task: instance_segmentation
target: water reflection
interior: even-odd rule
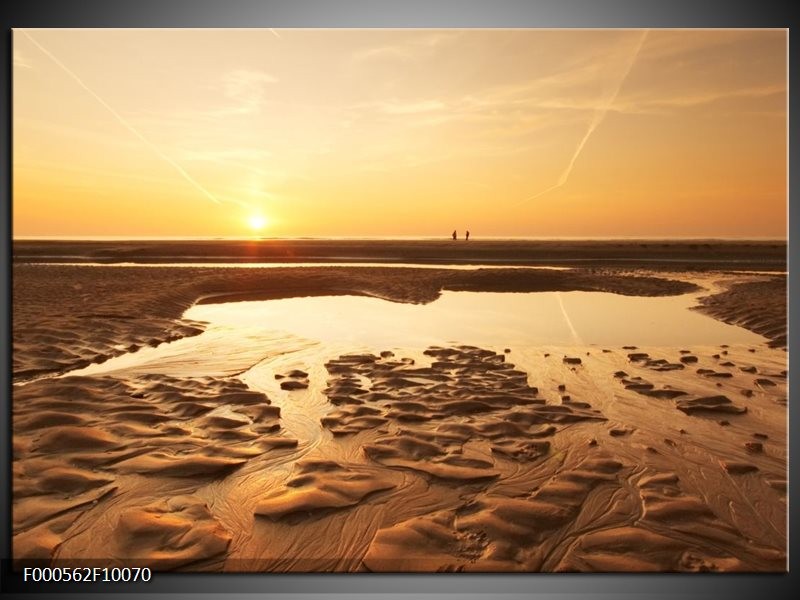
[[[348,296],[293,298],[276,300],[197,305],[187,311],[186,317],[232,328],[264,327],[323,342],[380,348],[395,347],[423,347],[436,344],[456,343],[482,345],[573,345],[578,344],[619,345],[632,344],[660,346],[734,344],[757,344],[764,341],[763,337],[741,328],[729,325],[689,309],[696,304],[696,294],[673,297],[631,297],[608,293],[576,292],[502,293],[480,292],[444,292],[437,301],[424,305],[401,304],[368,297]]]
[[[548,265],[523,265],[505,264],[504,260],[488,261],[478,264],[451,263],[446,261],[418,263],[408,262],[359,262],[354,258],[351,262],[192,262],[38,262],[34,261],[28,262],[21,261],[17,263],[29,266],[109,267],[180,268],[203,268],[226,269],[233,268],[252,269],[279,268],[283,269],[290,268],[345,267],[352,268],[406,268],[472,270],[491,268],[547,270],[566,271],[572,267]]]

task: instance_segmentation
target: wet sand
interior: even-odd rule
[[[730,274],[728,263],[668,271],[656,260],[653,264],[553,271],[358,268],[252,269],[45,266],[17,263],[14,268],[13,526],[15,558],[79,564],[148,564],[158,569],[264,571],[784,571],[786,562],[787,370],[784,274]],[[743,346],[647,347],[632,338],[627,346],[478,347],[455,344],[418,350],[323,347],[301,340],[278,337],[258,355],[232,352],[219,356],[195,355],[92,375],[62,376],[69,371],[172,340],[200,335],[207,325],[180,319],[192,303],[315,295],[368,295],[396,302],[432,303],[442,290],[501,291],[601,291],[644,296],[672,295],[708,289],[697,310],[767,336],[763,344]]]
[[[370,262],[440,264],[527,265],[606,266],[656,267],[660,265],[676,269],[734,268],[741,269],[786,270],[786,243],[782,241],[747,240],[741,241],[701,240],[522,240],[476,239],[468,240],[363,240],[273,239],[181,241],[55,241],[15,240],[13,259],[17,262],[97,262],[108,263],[131,262],[165,263],[202,262]]]

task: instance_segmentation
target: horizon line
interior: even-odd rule
[[[91,235],[81,236],[53,235],[22,235],[12,237],[12,241],[244,241],[299,240],[364,241],[374,240],[378,241],[389,240],[394,241],[437,240],[452,241],[449,235],[370,235],[354,236],[350,235],[328,236],[177,236],[95,236]],[[630,236],[532,236],[490,235],[476,236],[471,233],[469,241],[491,240],[496,241],[508,240],[531,241],[577,241],[584,240],[593,241],[616,240],[674,240],[689,241],[696,240],[749,241],[781,241],[788,242],[788,236],[744,236],[714,235]],[[457,241],[466,241],[462,235]]]

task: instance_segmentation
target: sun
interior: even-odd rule
[[[255,231],[259,231],[263,229],[266,225],[267,221],[266,217],[261,214],[256,213],[248,216],[247,222],[250,228]]]

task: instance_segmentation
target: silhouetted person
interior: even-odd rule
[[[457,232],[455,229],[452,234],[452,239],[455,240],[457,239]]]
[[[465,240],[466,239],[468,242],[470,235],[470,233],[468,229],[466,232]]]

